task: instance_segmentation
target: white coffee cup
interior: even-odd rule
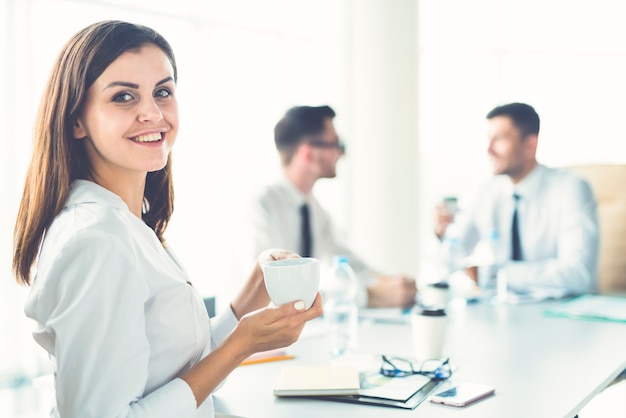
[[[262,266],[266,288],[271,299],[275,305],[281,305],[298,300],[302,300],[305,304],[306,309],[310,308],[315,298],[318,291],[320,279],[319,266],[318,260],[314,258],[290,258],[266,262]]]
[[[414,354],[418,361],[424,361],[443,357],[447,319],[445,310],[440,308],[416,307],[410,314],[414,350]]]

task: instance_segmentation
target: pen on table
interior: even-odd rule
[[[293,359],[296,357],[292,355],[277,355],[279,356],[274,356],[261,358],[249,359],[243,361],[240,365],[246,365],[262,363],[269,362],[287,360]]]

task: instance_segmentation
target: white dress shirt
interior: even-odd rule
[[[482,189],[474,205],[469,211],[467,222],[462,226],[460,237],[468,252],[472,251],[478,241],[489,236],[494,230],[499,232],[500,239],[507,261],[504,266],[508,284],[512,289],[523,290],[542,289],[560,291],[567,293],[582,293],[596,290],[599,249],[599,232],[595,199],[590,186],[586,181],[564,170],[554,169],[539,164],[520,182],[514,185],[506,175],[494,176]],[[523,261],[511,261],[511,230],[514,205],[513,193],[519,194],[518,213]]]
[[[323,288],[326,274],[335,255],[344,255],[349,257],[349,263],[356,273],[361,285],[357,294],[357,305],[364,306],[367,302],[366,286],[374,280],[372,270],[354,253],[344,245],[328,213],[312,195],[306,196],[285,177],[263,188],[244,209],[243,221],[232,250],[238,254],[234,258],[233,277],[245,277],[249,267],[264,249],[278,248],[301,253],[301,225],[300,208],[305,202],[309,205],[312,245],[312,257],[320,259],[321,275],[321,288]],[[235,279],[231,291],[241,286]]]
[[[51,416],[67,418],[108,417],[210,417],[214,415],[211,396],[198,409],[191,388],[179,377],[201,359],[235,327],[236,319],[231,311],[209,321],[203,302],[189,282],[187,275],[170,250],[163,247],[153,230],[131,213],[120,197],[92,182],[77,179],[73,184],[67,203],[45,234],[37,265],[37,270],[25,307],[26,314],[38,323],[33,338],[50,354],[55,370],[56,407]]]

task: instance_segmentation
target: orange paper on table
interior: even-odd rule
[[[276,349],[255,353],[250,356],[241,363],[241,365],[246,365],[277,361],[293,359],[295,356],[286,354],[285,349]]]

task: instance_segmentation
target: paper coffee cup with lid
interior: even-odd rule
[[[444,349],[447,320],[446,310],[441,307],[423,307],[417,306],[410,313],[414,354],[418,361],[422,362],[428,360],[442,358],[444,355]]]

